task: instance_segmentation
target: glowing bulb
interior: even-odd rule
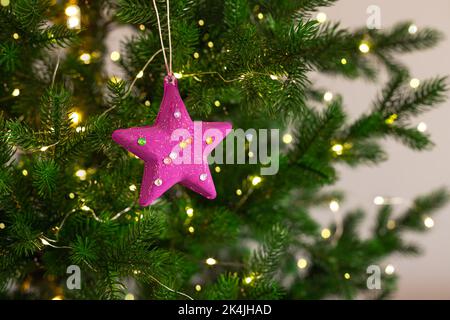
[[[394,124],[397,119],[398,119],[398,115],[396,114],[392,114],[390,117],[385,120],[385,123],[389,125],[390,125]]]
[[[247,277],[244,279],[244,281],[246,284],[250,284],[253,280],[253,277],[249,277],[251,276]]]
[[[283,143],[288,144],[292,143],[293,139],[292,135],[288,133],[287,133],[283,135],[282,139]]]
[[[341,64],[344,65],[346,65],[348,62],[346,58],[342,58],[341,60]]]
[[[321,233],[321,237],[325,239],[326,239],[330,238],[331,234],[331,231],[327,228],[326,228],[322,230]]]
[[[319,12],[316,17],[316,19],[319,23],[323,23],[327,20],[327,16],[326,13],[322,12]]]
[[[65,10],[65,14],[69,17],[70,17],[81,14],[80,13],[80,8],[76,5],[68,5]]]
[[[10,4],[10,0],[0,0],[0,4],[4,7],[8,6]]]
[[[221,168],[218,166],[215,167],[215,172],[218,173],[222,172],[221,171]]]
[[[4,223],[0,223],[0,229],[2,230],[6,228],[4,227],[6,227]]]
[[[259,20],[262,20],[264,18],[264,14],[262,13],[258,13],[257,16]]]
[[[81,208],[81,210],[86,211],[90,211],[91,209],[91,208],[85,205],[84,204]]]
[[[28,175],[28,171],[26,169],[22,170],[22,172],[23,176],[27,176]]]
[[[413,24],[409,26],[408,31],[411,34],[416,34],[418,30],[418,27],[414,24]]]
[[[221,102],[218,100],[217,99],[214,103],[214,104],[216,107],[220,107],[221,106]]]
[[[91,55],[88,53],[84,53],[80,55],[79,59],[85,64],[90,64],[91,60]]]
[[[199,59],[200,55],[198,52],[195,52],[193,56],[194,56],[195,59]]]
[[[345,273],[344,276],[345,279],[348,280],[352,277],[351,276],[349,273]]]
[[[16,88],[15,88],[12,93],[12,96],[16,97],[20,95],[20,89]]]
[[[195,229],[193,226],[190,226],[188,229],[188,230],[190,233],[194,233]]]
[[[202,289],[201,285],[199,284],[198,283],[195,287],[195,290],[198,292],[200,292]]]
[[[430,228],[429,229],[434,227],[434,220],[430,217],[426,217],[424,220],[424,224],[426,228]]]
[[[339,211],[340,207],[339,203],[335,200],[334,200],[330,202],[329,207],[332,212],[335,212]]]
[[[186,209],[186,213],[188,217],[192,217],[194,213],[194,209],[190,207],[187,207]]]
[[[144,76],[144,72],[142,70],[137,74],[136,78],[142,78]]]
[[[379,205],[378,206],[385,204],[385,200],[384,197],[380,196],[376,196],[373,201],[375,205]]]
[[[270,78],[273,80],[278,80],[278,76],[274,75],[270,75]]]
[[[395,271],[395,267],[393,265],[389,264],[385,267],[385,273],[389,275],[392,275]]]
[[[121,56],[119,52],[117,51],[113,51],[110,55],[110,59],[113,61],[117,61],[119,60]]]
[[[209,41],[207,45],[208,45],[209,48],[213,48],[214,47],[214,43],[211,41]]]
[[[389,221],[388,219],[387,226],[386,224],[387,229],[392,230],[396,228],[396,221],[391,219]]]
[[[129,186],[129,190],[133,192],[137,190],[137,189],[136,185],[133,184]]]
[[[59,300],[63,300],[63,296],[61,295],[57,295],[55,296],[50,300],[56,300],[54,301]]]
[[[343,151],[343,145],[339,144],[336,144],[332,146],[332,151],[336,153],[338,155],[342,155]]]
[[[428,128],[426,123],[422,122],[420,122],[417,127],[417,129],[418,131],[424,133],[422,132],[426,132]]]
[[[248,154],[249,158],[253,158],[254,157],[254,153],[252,151],[248,152]]]
[[[140,23],[139,28],[142,32],[143,31],[146,29],[145,25],[141,24]]]
[[[151,106],[151,102],[148,100],[147,99],[144,103],[144,105],[148,107]]]
[[[362,42],[359,46],[360,53],[361,52],[365,54],[369,53],[370,51],[370,47],[368,43],[366,42]]]
[[[76,112],[72,112],[71,114],[70,112],[69,119],[71,120],[72,124],[76,125],[81,121],[81,117],[80,113]]]
[[[75,174],[79,179],[83,181],[84,180],[86,180],[86,174],[87,174],[86,170],[82,169],[78,169],[80,170],[77,170]]]
[[[414,78],[412,79],[411,79],[410,83],[410,87],[414,89],[416,89],[420,86],[420,82],[421,83],[419,79],[415,78]]]
[[[18,33],[15,33],[11,36],[13,36],[13,39],[18,40],[20,37]]]
[[[40,151],[45,152],[47,150],[48,150],[49,147],[48,146],[44,146],[40,148]]]
[[[252,178],[252,185],[256,186],[257,185],[262,182],[262,178],[258,176],[256,176]]]
[[[332,101],[333,97],[333,93],[329,92],[326,92],[324,95],[323,100],[324,98],[324,101],[328,102]]]
[[[205,25],[205,21],[203,19],[199,19],[201,20],[198,20],[198,25],[200,26],[204,26]]]
[[[133,294],[131,293],[127,293],[125,296],[125,300],[135,300],[135,298]]]
[[[76,16],[72,16],[67,19],[67,27],[70,29],[79,29],[81,25],[80,20],[80,18]]]
[[[40,238],[40,240],[42,244],[47,246],[51,244],[45,239],[43,238]]]
[[[177,79],[181,79],[183,77],[182,73],[174,73],[175,78]]]
[[[297,265],[299,269],[305,269],[307,267],[308,263],[306,259],[302,258],[300,258],[299,260],[298,258]]]
[[[73,193],[69,193],[69,197],[70,199],[74,199],[75,198],[75,194]]]
[[[236,195],[241,196],[242,194],[242,190],[241,189],[237,189],[236,191]]]
[[[213,258],[209,258],[205,260],[206,264],[212,266],[217,264],[217,260]]]

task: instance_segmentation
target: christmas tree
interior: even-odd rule
[[[371,283],[378,290],[371,290],[367,272],[393,253],[415,254],[419,247],[404,240],[405,232],[423,232],[432,224],[430,215],[448,201],[448,190],[441,189],[417,198],[405,212],[397,212],[391,205],[381,205],[371,234],[364,238],[357,232],[365,213],[359,210],[346,213],[331,226],[321,226],[311,215],[312,209],[325,206],[336,212],[344,195],[329,188],[338,180],[337,165],[360,166],[378,164],[387,158],[381,142],[389,137],[420,152],[434,146],[429,136],[412,125],[412,118],[446,101],[447,78],[439,77],[427,80],[411,79],[407,68],[396,59],[402,54],[433,47],[442,39],[441,32],[404,22],[389,29],[363,28],[351,31],[317,13],[320,7],[333,5],[337,0],[157,0],[158,16],[151,0],[52,0],[1,0],[0,11],[0,262],[0,297],[10,299],[318,299],[333,297],[350,299],[355,297],[386,298],[395,291],[397,276],[391,272],[381,275],[381,284]],[[162,101],[166,51],[161,48],[160,30],[165,48],[171,39],[174,76],[191,118],[219,122],[228,121],[243,132],[244,163],[213,163],[210,167],[218,196],[212,201],[178,184],[146,208],[138,204],[144,162],[115,143],[110,137],[115,129],[153,125]],[[390,78],[373,102],[368,101],[365,114],[354,120],[348,119],[343,99],[313,85],[312,72],[352,79],[362,78],[375,82],[381,70],[387,70]],[[120,52],[107,50],[107,38],[119,28],[130,28],[131,36],[123,40]],[[255,148],[263,130],[271,137],[266,139],[272,153],[266,162]],[[123,72],[121,78],[106,76],[112,63]],[[238,135],[231,136],[222,145],[229,157],[229,148]],[[278,155],[271,146],[281,144]]]

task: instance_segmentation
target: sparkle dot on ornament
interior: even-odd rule
[[[186,148],[187,144],[185,141],[181,141],[179,144],[179,147],[182,149]]]
[[[175,160],[178,156],[176,152],[171,152],[169,155],[169,157],[173,160]]]
[[[206,173],[202,173],[199,178],[200,178],[201,181],[206,181],[208,176]]]
[[[203,19],[199,19],[201,20],[198,20],[198,25],[200,26],[204,26],[205,25],[205,21]]]
[[[0,229],[5,229],[5,227],[6,227],[4,223],[0,223]]]
[[[206,139],[206,143],[209,145],[213,143],[213,138],[211,137],[207,137]]]
[[[158,178],[158,179],[155,180],[154,183],[156,186],[161,186],[163,182],[162,181],[162,180]]]
[[[70,199],[74,199],[75,198],[75,194],[73,193],[69,193],[69,197]]]
[[[14,39],[17,40],[20,38],[20,37],[18,33],[14,33],[13,36]]]
[[[166,166],[167,165],[171,164],[172,160],[168,157],[167,157],[165,158],[164,158],[163,162]]]
[[[181,112],[178,110],[176,110],[173,115],[176,119],[182,118],[181,117]]]
[[[138,138],[138,141],[137,141],[140,146],[144,146],[146,143],[146,138],[142,137]]]

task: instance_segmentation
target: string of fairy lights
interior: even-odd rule
[[[323,228],[320,232],[320,237],[325,241],[331,240],[334,244],[343,233],[343,225],[340,204],[337,199],[332,199],[329,203],[329,209],[334,214],[336,226],[334,233],[328,228]],[[215,75],[225,82],[243,81],[246,77],[256,74],[270,77],[274,81],[287,81],[287,75],[252,73],[243,74],[235,79],[225,79],[219,72],[204,72],[188,74],[180,71],[173,74],[179,79],[192,77],[198,81],[202,81],[201,76]],[[247,182],[235,189],[235,194],[239,199],[238,206],[242,205],[250,197],[254,190],[264,183],[264,179],[257,175],[246,177]],[[69,29],[80,30],[82,26],[82,12],[76,0],[70,0],[65,8],[66,24]],[[68,116],[76,133],[82,133],[86,131],[86,127],[82,125],[84,119],[81,111],[74,109]],[[68,216],[79,209],[85,212],[90,212],[96,221],[103,223],[107,221],[101,218],[81,199],[79,208],[73,210],[66,215],[60,225],[54,228],[58,232],[62,228]],[[337,158],[353,147],[350,142],[333,141],[330,150]],[[195,233],[195,227],[193,221],[195,210],[192,206],[185,206],[185,212],[187,217],[185,223],[187,231],[190,235]],[[378,196],[373,201],[376,206],[393,205],[401,203],[403,199]],[[96,52],[82,52],[79,56],[79,62],[87,66],[94,60],[102,57]],[[72,249],[67,246],[57,246],[57,241],[42,234],[38,237],[41,245],[59,249]],[[87,180],[88,176],[96,171],[92,168],[78,168],[74,174],[81,182]],[[298,257],[297,266],[300,272],[306,272],[312,262],[306,255]],[[361,54],[365,55],[370,54],[372,45],[369,39],[363,39],[359,44],[358,49]],[[146,64],[136,75],[128,91],[130,93],[136,81],[142,78],[147,67],[161,50],[148,60]],[[129,220],[133,218],[129,212],[133,210],[133,204],[111,217],[108,221],[115,220],[124,215]],[[202,263],[212,268],[218,265],[226,265],[231,263],[220,262],[216,257],[206,257]],[[251,273],[242,277],[242,283],[249,286],[261,276],[257,274]],[[287,145],[292,144],[295,140],[292,132],[285,132],[282,137],[282,142]],[[109,55],[109,59],[113,62],[119,62],[122,56],[118,50],[112,50]],[[318,12],[315,18],[319,24],[326,23],[328,19],[327,14],[323,12]],[[335,98],[331,91],[326,91],[323,96],[324,103],[332,103]],[[421,81],[416,78],[412,78],[408,84],[414,91],[420,87]],[[426,228],[433,228],[434,220],[428,216],[423,216],[423,222]],[[397,227],[396,220],[390,219],[385,226],[389,231]],[[12,89],[11,93],[12,99],[21,96],[21,88],[17,87]],[[170,291],[180,294],[192,299],[190,296],[172,289],[161,283],[157,278],[152,279]],[[392,275],[395,271],[395,267],[391,264],[387,264],[384,271],[388,275]],[[417,126],[418,132],[426,132],[428,128],[426,123],[420,122]],[[412,23],[407,31],[413,36],[420,29]],[[399,116],[393,113],[385,122],[393,125]],[[45,152],[50,148],[56,146],[58,142],[50,145],[41,147],[36,151]],[[263,12],[256,12],[255,17],[260,21],[265,20]],[[343,57],[338,60],[345,66],[350,62],[348,57]],[[209,39],[205,45],[210,49],[214,49],[214,41]],[[206,27],[205,19],[199,19],[197,23],[200,28]],[[15,32],[10,36],[18,42],[21,38],[19,33]],[[10,0],[0,0],[0,5],[6,7],[10,5]],[[218,108],[222,106],[221,101],[216,99],[211,103]],[[346,280],[351,280],[351,273],[346,272],[341,276]],[[131,192],[137,192],[136,184],[131,184],[128,188]],[[193,288],[198,292],[202,290],[201,283],[196,283]],[[193,59],[201,59],[200,52],[193,52]],[[134,296],[131,292],[125,296],[125,300],[133,300]],[[134,220],[137,222],[144,217],[138,212]],[[145,25],[141,24],[137,27],[141,32],[146,30]],[[214,171],[219,174],[222,170],[220,166],[215,166]],[[76,198],[76,194],[72,192],[67,196],[72,200]],[[5,222],[0,222],[0,231],[6,228]],[[29,172],[23,167],[22,176],[28,176]],[[144,104],[147,107],[151,106],[151,102],[147,99]],[[61,294],[54,297],[57,301],[63,298]],[[113,77],[112,81],[122,81],[117,77]],[[253,157],[253,152],[249,151],[248,156]],[[140,270],[135,270],[135,274],[139,274]]]

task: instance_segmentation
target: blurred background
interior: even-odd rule
[[[407,149],[394,141],[385,141],[390,159],[377,168],[363,167],[352,169],[342,167],[340,171],[341,179],[336,187],[346,191],[346,201],[341,206],[341,210],[363,207],[374,217],[375,209],[374,199],[378,196],[387,197],[394,197],[398,211],[403,210],[416,195],[425,193],[437,187],[450,185],[450,125],[450,101],[439,108],[417,119],[417,124],[430,133],[437,146],[429,152],[418,153]],[[371,5],[380,6],[382,28],[391,26],[399,21],[410,20],[418,27],[429,26],[440,30],[446,35],[444,40],[436,49],[403,56],[401,60],[410,68],[412,77],[420,79],[425,79],[438,75],[450,75],[450,1],[446,0],[413,1],[409,0],[341,0],[333,7],[323,9],[329,20],[341,21],[343,27],[356,27],[365,25],[368,17],[366,10]],[[429,233],[412,236],[407,239],[419,243],[424,252],[418,257],[393,257],[385,263],[395,266],[395,272],[400,275],[399,290],[394,298],[399,299],[450,299],[450,208],[446,208],[434,216],[434,227]],[[380,90],[381,85],[359,81],[348,81],[320,78],[316,78],[317,82],[332,92],[342,94],[348,111],[355,117],[370,108],[370,103]],[[387,79],[385,75],[378,80],[385,83]],[[323,211],[317,215],[327,215]]]
[[[371,228],[375,218],[376,205],[375,198],[380,202],[381,197],[393,200],[398,213],[406,208],[414,197],[428,192],[442,186],[450,186],[450,150],[449,146],[450,138],[450,101],[446,104],[416,120],[421,129],[430,132],[436,145],[432,151],[420,153],[414,152],[393,141],[385,142],[390,159],[378,167],[340,168],[341,181],[332,189],[340,189],[346,192],[346,201],[341,204],[341,212],[359,207],[364,208],[370,215],[365,227],[367,232]],[[401,21],[410,21],[418,27],[428,26],[441,30],[445,35],[445,40],[435,49],[403,56],[400,60],[409,67],[413,78],[424,79],[439,75],[450,75],[450,1],[446,0],[413,1],[409,0],[339,0],[335,6],[321,10],[332,21],[340,21],[343,27],[356,28],[366,25],[368,17],[367,8],[374,4],[381,9],[381,28],[387,28]],[[450,207],[436,214],[431,232],[413,235],[407,239],[418,244],[423,250],[421,257],[395,256],[386,261],[382,268],[392,264],[391,270],[400,275],[399,290],[393,298],[400,299],[450,299]],[[312,76],[315,82],[334,94],[341,94],[344,98],[346,108],[354,118],[370,109],[372,102],[388,79],[386,73],[382,73],[377,84],[360,80],[356,81]],[[122,39],[131,35],[131,29],[124,27],[118,29],[109,36],[108,45],[110,51],[119,51]],[[327,225],[333,218],[329,209],[315,212],[315,218]],[[108,70],[111,74],[120,76],[120,70],[109,60]]]

